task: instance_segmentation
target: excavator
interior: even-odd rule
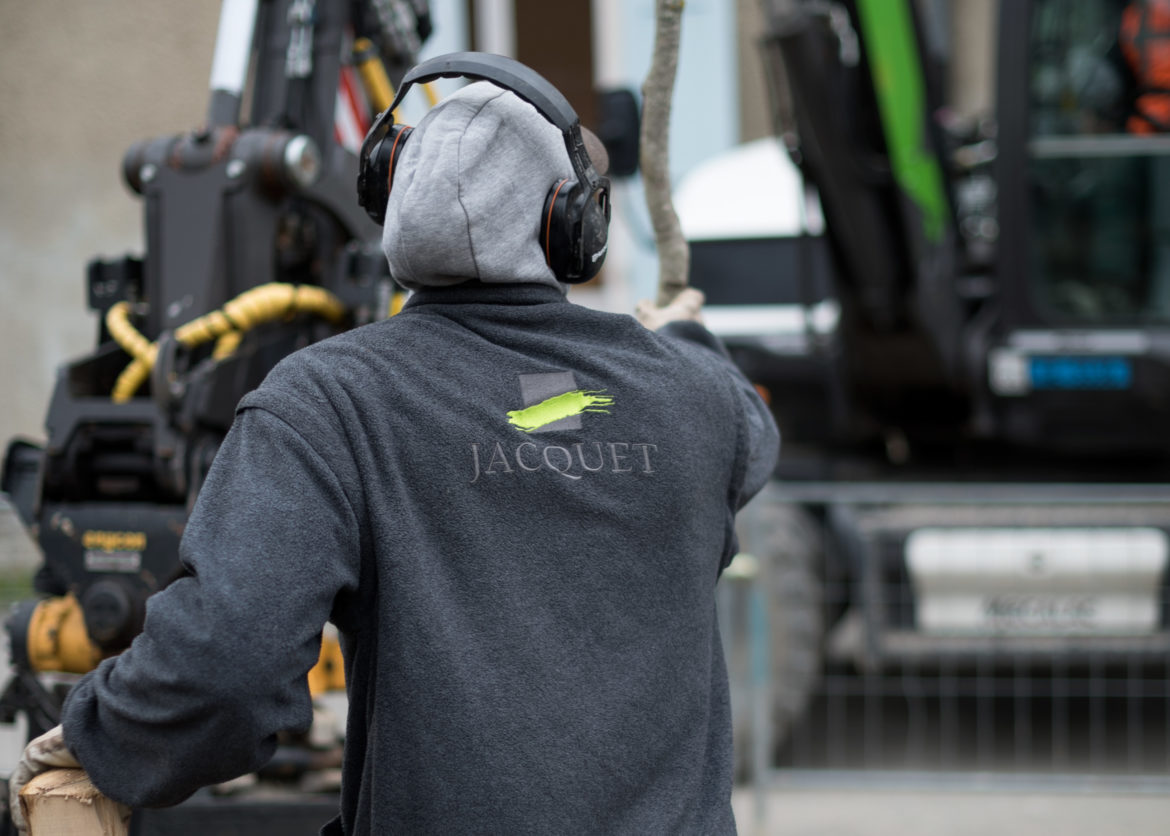
[[[1008,693],[1043,693],[1046,670],[1083,678],[1086,693],[1148,693],[1164,710],[1170,642],[1170,456],[1170,135],[1152,111],[1170,101],[1156,75],[1170,61],[1170,7],[1159,0],[1009,0],[981,4],[908,0],[764,0],[763,52],[776,133],[698,166],[679,186],[675,200],[692,252],[691,282],[707,294],[706,318],[750,379],[768,394],[784,440],[775,480],[742,515],[740,540],[769,596],[770,745],[792,740],[828,672],[846,672],[870,682],[906,675],[920,688],[942,687],[934,671],[993,689],[1008,681]],[[959,68],[983,67],[982,108],[963,113]],[[998,20],[983,31],[956,26],[977,4]]]
[[[381,233],[356,201],[357,153],[372,115],[390,105],[394,84],[414,63],[432,28],[427,0],[224,0],[216,40],[206,118],[195,130],[137,142],[123,155],[122,178],[143,204],[145,251],[113,260],[93,259],[84,274],[89,306],[101,320],[95,350],[61,369],[48,407],[44,445],[14,439],[7,448],[0,483],[44,556],[34,582],[39,598],[17,604],[6,622],[13,672],[0,699],[0,722],[25,720],[30,738],[57,724],[63,698],[76,678],[126,647],[142,627],[146,599],[182,574],[177,550],[186,519],[240,400],[282,357],[314,341],[392,314],[404,298],[391,279],[379,245]],[[341,736],[322,701],[322,720],[307,737],[282,739],[273,760],[250,780],[200,793],[172,809],[134,811],[130,833],[313,833],[336,813]],[[325,635],[320,663],[309,673],[310,691],[321,700],[345,686],[337,638]]]

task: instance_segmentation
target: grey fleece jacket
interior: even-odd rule
[[[181,548],[191,574],[150,599],[145,630],[122,656],[107,661],[74,688],[64,708],[65,738],[102,792],[131,805],[169,805],[202,786],[257,768],[271,755],[278,730],[307,728],[312,716],[305,675],[317,658],[321,625],[330,618],[343,636],[350,704],[341,808],[344,833],[732,833],[729,693],[715,617],[714,592],[719,570],[734,553],[733,514],[765,482],[777,452],[777,432],[761,401],[699,325],[673,326],[682,337],[651,333],[629,318],[571,305],[554,287],[473,285],[418,293],[401,316],[320,343],[289,357],[245,400],[196,504]]]
[[[73,688],[62,713],[66,741],[103,793],[132,806],[175,804],[199,787],[258,768],[272,755],[278,731],[307,729],[312,717],[306,674],[317,659],[322,624],[332,620],[343,638],[349,705],[340,817],[325,832],[567,834],[732,833],[729,691],[713,605],[717,575],[734,553],[734,513],[767,479],[777,454],[778,432],[764,405],[707,331],[691,322],[652,333],[630,318],[571,305],[527,238],[504,242],[435,240],[419,234],[384,241],[392,268],[404,254],[427,269],[412,275],[420,288],[400,315],[311,346],[285,359],[241,405],[189,519],[179,555],[191,573],[149,600],[144,631],[120,657],[106,661]],[[474,119],[541,118],[475,84],[438,106],[419,127],[414,187],[430,176],[471,195],[500,172],[473,153],[430,153],[431,140],[449,149],[475,133]],[[534,201],[533,234],[541,199],[504,190],[496,209],[523,219]],[[558,175],[555,160],[521,189],[535,190]],[[508,263],[528,282],[504,284]],[[432,234],[472,235],[441,224]]]

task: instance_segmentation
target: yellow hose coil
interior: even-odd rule
[[[106,317],[106,326],[114,340],[129,354],[133,357],[152,364],[157,354],[157,346],[141,335],[129,321],[129,302],[121,301],[112,306],[108,311]]]
[[[238,331],[229,331],[220,337],[217,341],[212,353],[212,358],[217,361],[225,359],[234,354],[239,345],[242,340],[243,334]]]
[[[179,343],[189,349],[213,340],[219,340],[215,350],[215,359],[223,359],[233,351],[245,332],[263,323],[288,316],[305,313],[316,314],[335,324],[341,323],[347,311],[343,303],[326,289],[313,285],[294,285],[283,283],[270,283],[247,290],[222,307],[175,329],[174,336]],[[128,401],[149,376],[158,354],[157,343],[151,343],[129,323],[129,303],[119,302],[110,308],[106,318],[107,328],[114,339],[134,359],[119,376],[113,388],[112,399],[119,403]]]
[[[148,378],[154,364],[135,358],[122,372],[117,379],[112,391],[112,400],[116,403],[123,403],[129,401]]]
[[[157,356],[157,345],[152,343],[139,333],[129,321],[129,302],[121,301],[112,306],[108,311],[106,317],[106,326],[114,340],[134,359],[119,376],[113,388],[112,399],[120,403],[129,400],[148,377]]]

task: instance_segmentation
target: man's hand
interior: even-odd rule
[[[28,827],[21,808],[19,794],[21,789],[35,776],[51,768],[79,768],[80,764],[67,747],[64,739],[62,727],[58,725],[32,741],[26,746],[18,764],[9,779],[9,800],[11,817],[18,831],[22,834],[28,834]]]
[[[669,322],[678,321],[691,321],[702,322],[701,311],[705,298],[702,292],[693,288],[686,288],[678,294],[670,304],[664,307],[658,307],[649,300],[644,300],[638,303],[635,309],[635,316],[642,325],[651,330],[657,330]]]

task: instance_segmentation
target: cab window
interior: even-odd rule
[[[1059,318],[1102,322],[1170,319],[1170,0],[1034,0],[1030,32],[1029,102],[1030,106],[1028,160],[1032,225],[1031,270],[1035,300],[1042,310]],[[1167,90],[1151,97],[1150,91],[1164,70]]]

